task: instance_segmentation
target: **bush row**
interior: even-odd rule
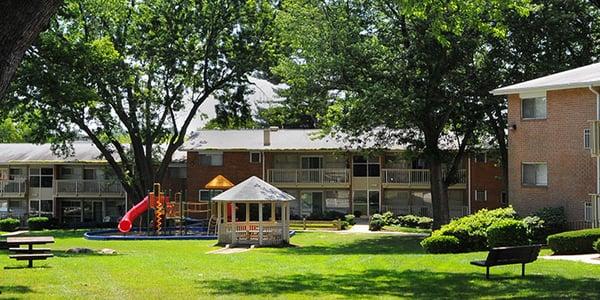
[[[30,230],[40,230],[49,228],[50,222],[47,217],[32,217],[27,220],[27,224]],[[0,231],[6,231],[10,232],[12,231],[16,231],[20,225],[20,221],[18,219],[10,218],[6,218],[1,220],[0,221]]]
[[[395,225],[407,227],[429,229],[432,227],[433,219],[427,217],[423,217],[412,215],[396,216],[391,212],[389,211],[382,214],[374,214],[371,219],[370,226],[371,230],[376,231],[381,230],[385,226],[395,226]]]
[[[594,243],[600,239],[600,229],[596,228],[597,229],[588,229],[564,232],[548,236],[547,241],[549,246],[555,254],[581,254],[594,252]]]
[[[8,218],[0,220],[0,231],[5,231],[9,232],[17,230],[20,224],[20,221],[17,219],[11,218]]]

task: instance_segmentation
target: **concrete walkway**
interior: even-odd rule
[[[425,237],[430,235],[426,233],[415,233],[405,232],[383,231],[369,231],[369,226],[367,225],[361,224],[357,224],[352,226],[349,230],[335,231],[334,232],[341,234],[378,234],[399,235],[408,236]]]
[[[591,264],[600,264],[600,254],[582,254],[580,255],[561,255],[543,256],[539,256],[543,259],[552,260],[561,260],[576,261]]]
[[[28,233],[30,231],[26,231],[25,230],[21,231],[10,232],[0,235],[0,236],[4,237],[17,236],[19,235]]]

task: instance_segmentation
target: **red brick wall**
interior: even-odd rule
[[[223,166],[205,166],[200,164],[199,160],[199,156],[197,152],[188,152],[187,157],[187,201],[198,201],[198,191],[205,188],[203,187],[217,175],[222,175],[228,179],[234,184],[236,184],[252,176],[257,176],[262,178],[262,163],[250,163],[249,152],[223,152]],[[266,162],[269,162],[269,156]]]
[[[583,142],[583,130],[590,127],[587,121],[595,119],[595,112],[596,108],[595,95],[587,89],[581,88],[547,92],[547,120],[521,120],[521,103],[519,95],[509,95],[508,100],[508,124],[510,128],[515,123],[517,130],[509,130],[508,138],[509,156],[509,201],[521,215],[525,215],[544,207],[555,206],[563,206],[570,221],[584,220],[584,202],[589,201],[588,193],[595,193],[596,161],[591,158],[589,150],[584,149]],[[528,187],[522,185],[521,162],[548,162],[548,187]]]
[[[498,208],[503,206],[501,202],[501,194],[503,190],[502,177],[502,172],[496,161],[478,162],[471,158],[471,165],[470,169],[471,175],[471,187],[470,191],[471,195],[471,212],[473,213],[483,208],[493,209]],[[475,190],[487,190],[487,201],[475,201]]]

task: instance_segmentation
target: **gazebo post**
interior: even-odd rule
[[[280,216],[281,222],[281,239],[283,239],[285,241],[285,220],[286,219],[285,214],[285,208],[286,202],[282,202],[281,205],[281,218]]]
[[[271,202],[271,222],[274,224],[276,224],[276,206],[275,202]]]
[[[263,205],[262,203],[258,203],[259,207],[259,245],[261,245],[262,247],[263,241],[263,223],[262,225],[263,217]]]
[[[232,236],[231,244],[234,244],[235,240],[236,232],[236,204],[237,203],[233,202],[231,204],[232,209],[231,216],[231,238]],[[228,203],[229,202],[226,202],[226,206]]]
[[[222,204],[219,202],[215,202],[215,203],[217,207],[217,235],[220,235],[221,231],[221,219],[222,217],[221,212],[221,208]]]
[[[286,210],[286,222],[284,228],[284,232],[285,240],[288,244],[289,242],[289,221],[290,213],[289,202],[285,202]]]

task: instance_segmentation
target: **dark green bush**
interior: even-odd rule
[[[488,246],[491,248],[495,247],[514,246],[526,245],[530,243],[527,235],[527,231],[522,221],[513,219],[503,219],[491,225],[487,230],[487,234]]]
[[[382,219],[385,227],[386,226],[392,225],[396,225],[398,224],[398,220],[391,211],[388,211],[383,214],[382,215]]]
[[[433,219],[428,217],[420,217],[417,227],[423,229],[431,229],[433,224]]]
[[[348,214],[344,216],[344,220],[350,225],[354,225],[356,224],[355,217],[353,214]]]
[[[340,228],[341,230],[345,230],[349,227],[349,223],[347,221],[343,220],[341,220],[340,223]]]
[[[0,231],[9,231],[7,232],[15,231],[18,227],[20,224],[19,220],[12,218],[8,218],[0,220]]]
[[[383,227],[385,225],[383,221],[382,216],[379,214],[374,214],[371,219],[369,225],[369,230],[372,231],[380,231]]]
[[[421,219],[421,217],[413,215],[404,215],[406,216],[402,216],[398,217],[399,222],[401,226],[408,227],[416,228],[419,224],[419,222]]]
[[[600,229],[595,229],[589,229],[564,232],[548,236],[547,241],[549,246],[555,254],[577,254],[594,253],[593,243],[600,238]]]
[[[455,253],[460,252],[460,243],[457,238],[452,236],[436,235],[437,236],[432,236],[425,239],[420,243],[427,253]]]
[[[42,230],[48,228],[49,224],[49,219],[46,217],[32,217],[27,220],[28,226],[30,230]]]
[[[600,239],[599,239],[595,241],[593,245],[594,250],[597,250],[595,251],[600,252]]]
[[[547,236],[545,229],[544,220],[543,220],[537,216],[530,216],[523,218],[522,222],[526,229],[528,238],[530,239],[532,243],[537,244],[545,244]]]
[[[567,220],[564,209],[563,207],[548,207],[540,210],[534,213],[533,216],[537,216],[544,221],[544,225],[539,234],[544,237],[554,234],[562,232],[566,230]]]
[[[509,206],[509,207],[492,210],[482,209],[475,213],[452,221],[438,230],[433,232],[432,235],[437,235],[454,236],[460,241],[460,251],[465,252],[487,250],[487,229],[493,224],[503,219],[515,219],[516,213],[513,208]]]
[[[353,214],[354,214],[356,218],[360,218],[362,215],[361,211],[356,210]]]

